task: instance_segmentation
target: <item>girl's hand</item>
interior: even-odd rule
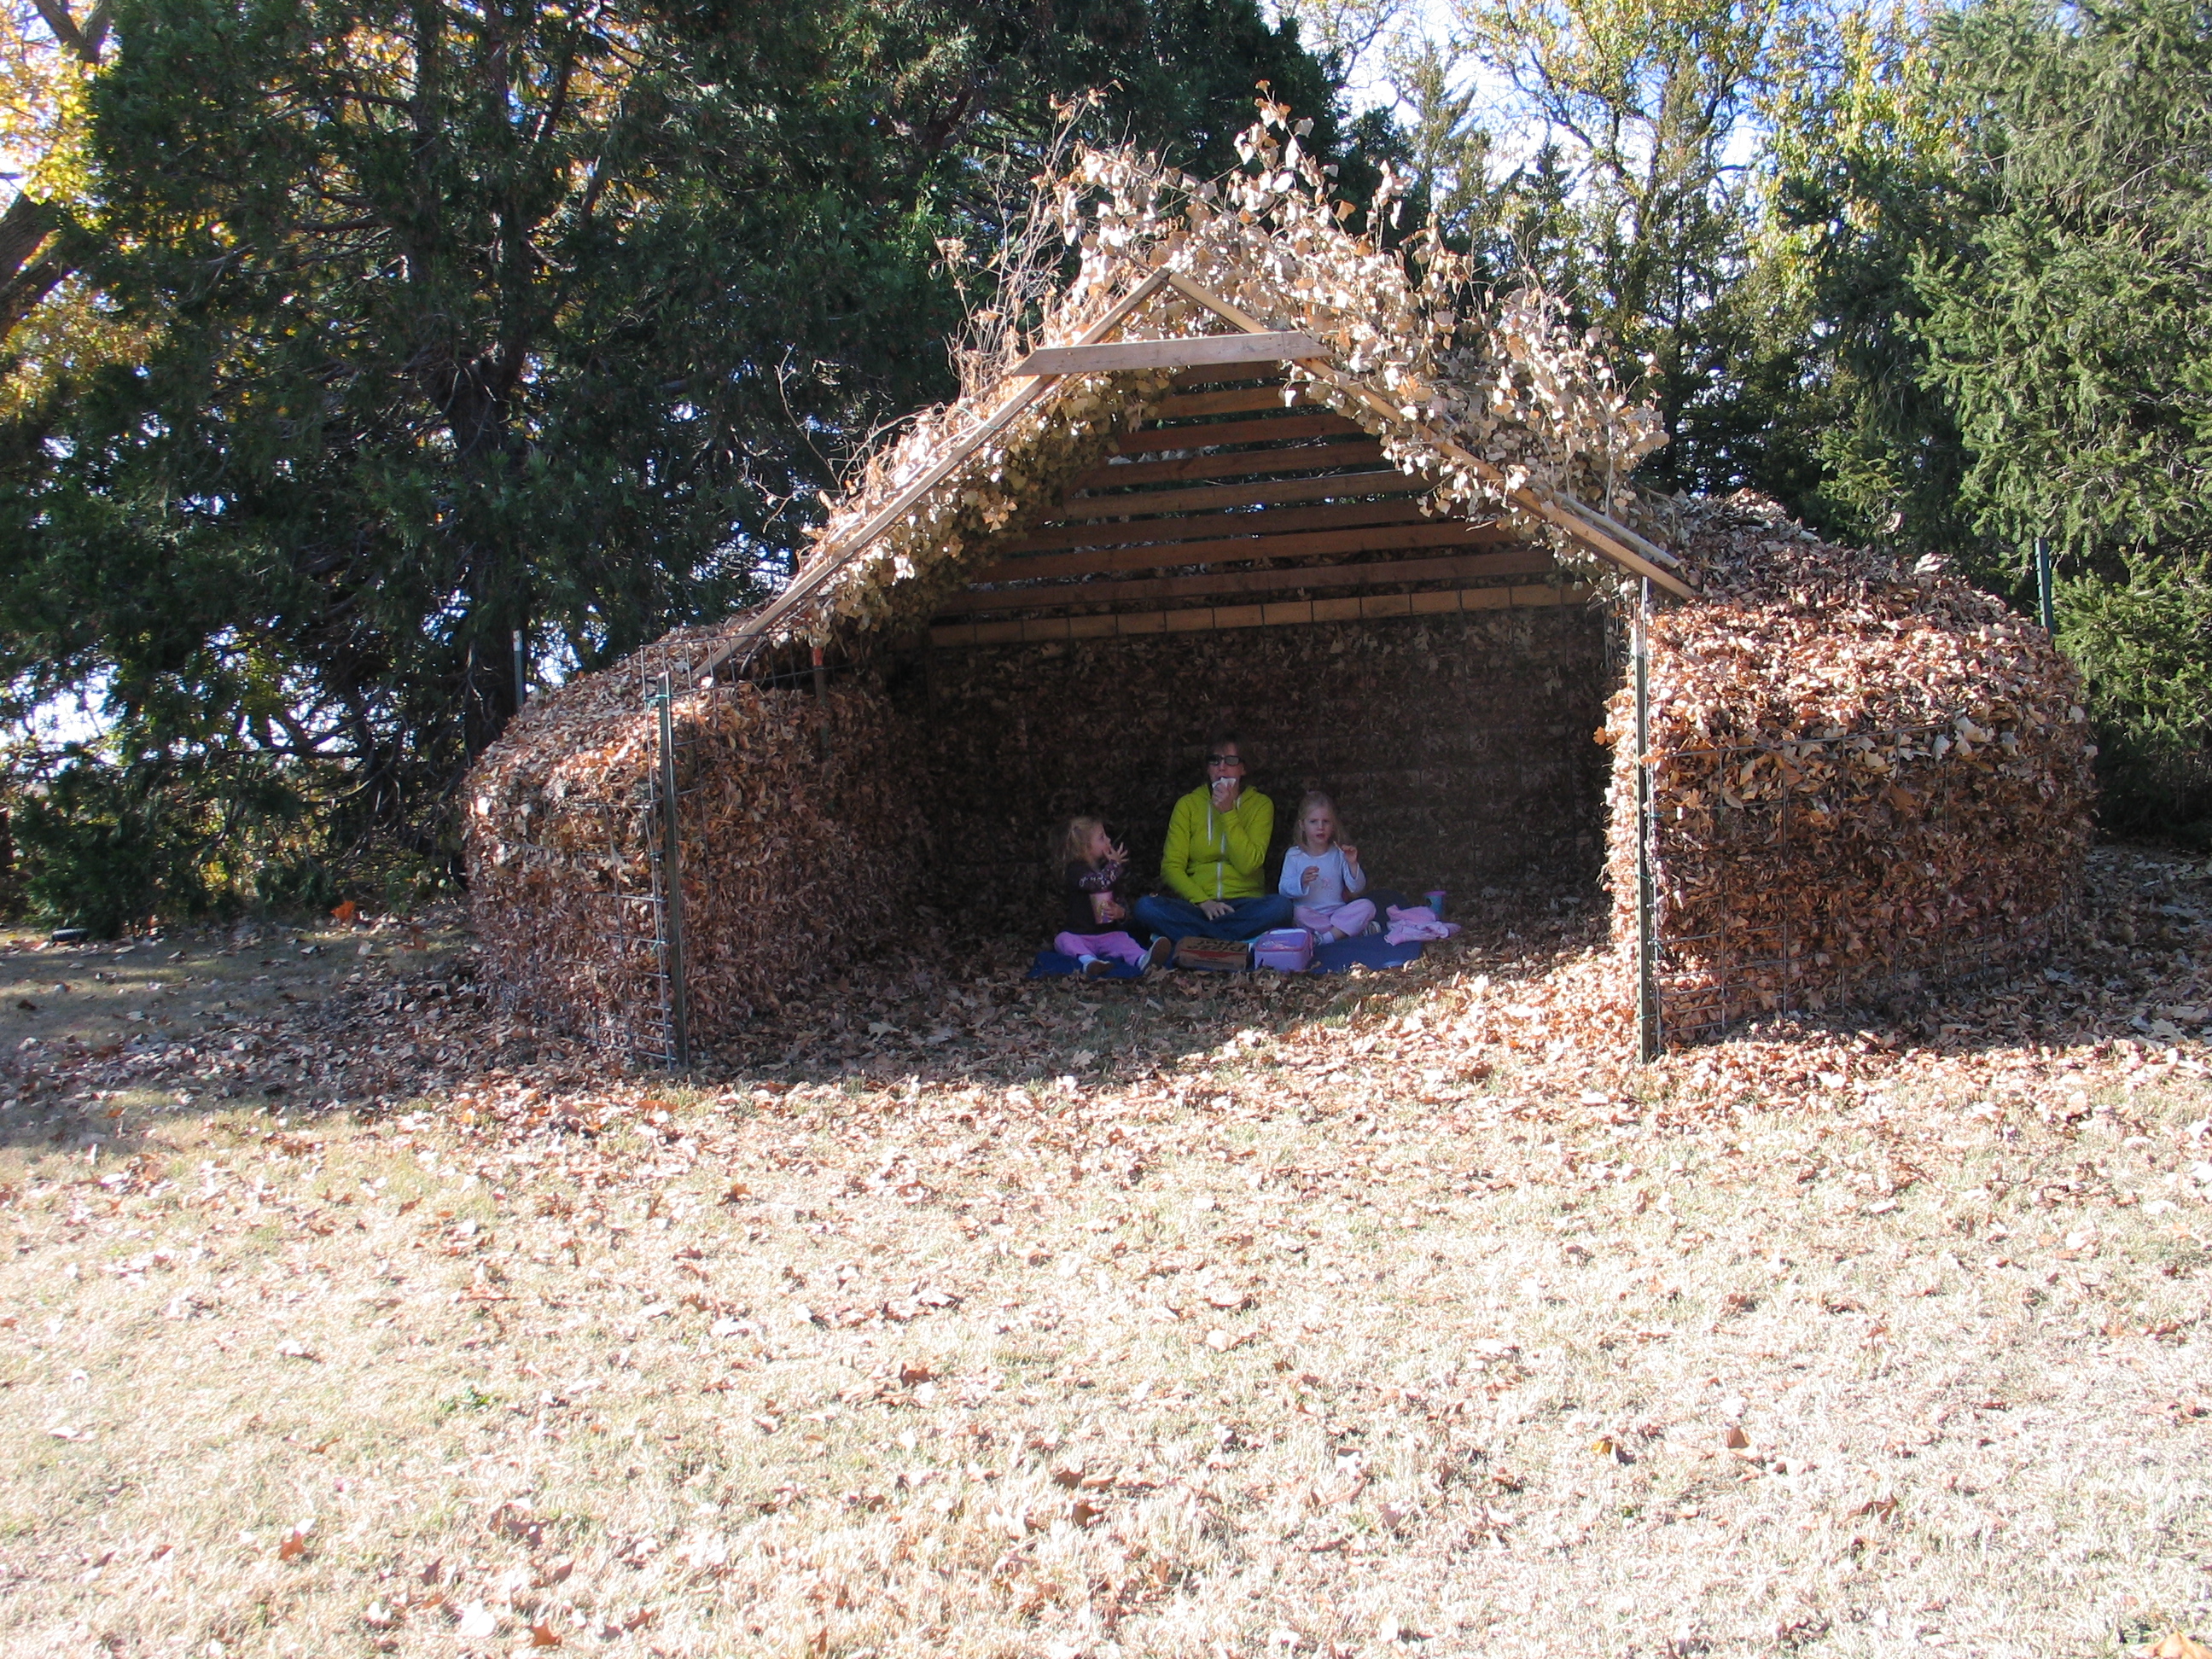
[[[1125,919],[1128,913],[1126,907],[1109,896],[1103,905],[1099,908],[1098,915],[1101,921],[1117,921]]]
[[[1358,854],[1356,848],[1349,844],[1339,843],[1339,850],[1347,866],[1357,866],[1358,862]]]
[[[1113,861],[1126,864],[1127,860],[1127,855],[1125,846],[1121,843],[1109,842],[1107,849],[1109,858]]]
[[[1309,889],[1312,887],[1319,878],[1319,872],[1317,867],[1310,865],[1304,871],[1301,877],[1302,885]]]

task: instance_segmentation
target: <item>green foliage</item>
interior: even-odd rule
[[[2060,644],[2084,672],[2102,745],[2099,764],[2106,783],[2105,819],[2108,828],[2125,832],[2170,834],[2203,848],[2212,848],[2212,560],[2168,561],[2139,555],[2126,561],[2124,580],[2082,577],[2059,584],[2055,599]]]
[[[119,754],[117,746],[72,744],[53,751],[25,750],[10,756],[4,789],[21,899],[29,915],[48,925],[86,927],[99,936],[111,936],[154,919],[177,921],[209,914],[229,898],[252,895],[270,871],[300,860],[302,823],[295,784],[262,764],[216,766],[203,757],[181,763],[155,753]]]
[[[1925,313],[1913,331],[1928,351],[1927,380],[1947,395],[1972,458],[1960,479],[1963,506],[1998,543],[2016,548],[2041,535],[2077,555],[2203,542],[2205,501],[2212,497],[2212,343],[2202,325],[2212,305],[2212,16],[2200,0],[2133,0],[2078,15],[2006,0],[1964,13],[1940,31],[1946,85],[1959,108],[1960,170],[1986,201],[1952,246],[1922,240],[1910,276]]]
[[[1356,196],[1387,166],[1410,185],[1396,238],[1430,215],[1500,288],[1533,278],[1564,295],[1657,405],[1672,441],[1645,468],[1651,483],[1714,493],[1753,485],[1832,534],[1955,558],[1971,575],[2022,599],[2027,542],[2048,535],[2065,557],[2063,638],[2089,673],[2118,826],[2203,821],[2207,665],[2203,600],[2212,459],[2212,21],[2204,0],[2130,0],[2088,12],[2035,0],[1979,0],[1955,12],[1786,0],[1464,0],[1449,35],[1419,38],[1399,0],[1300,0],[1323,57],[1248,0],[832,0],[823,6],[621,0],[583,10],[447,0],[117,0],[70,192],[85,259],[47,347],[37,394],[0,405],[0,720],[97,684],[112,732],[103,746],[18,760],[9,777],[25,903],[102,929],[225,902],[409,903],[451,878],[451,786],[513,712],[513,635],[536,665],[595,668],[673,625],[726,614],[780,581],[841,465],[882,422],[953,392],[964,281],[1007,245],[1072,94],[1109,88],[1076,117],[1091,140],[1134,139],[1202,173],[1229,167],[1256,80],[1306,115]],[[1360,52],[1382,52],[1401,102],[1339,131],[1334,88]]]
[[[2191,0],[2138,0],[2091,14],[1996,0],[1932,20],[1890,10],[1850,13],[1797,34],[1771,106],[1767,264],[1791,309],[1775,335],[1800,341],[1814,390],[1794,423],[1814,433],[1820,476],[1795,504],[1845,532],[1962,554],[1982,580],[2017,587],[2036,537],[2094,562],[2128,550],[2200,542],[2212,464],[2212,357],[2199,322],[2212,293],[2212,29]]]
[[[193,913],[204,908],[208,896],[197,857],[204,838],[200,812],[168,790],[146,787],[82,749],[68,752],[33,788],[15,790],[9,811],[22,898],[31,915],[48,925],[86,927],[100,937],[111,937],[161,911]]]
[[[460,1413],[485,1410],[499,1403],[498,1397],[484,1392],[471,1382],[457,1393],[441,1399],[435,1403],[439,1417],[450,1417]]]
[[[1926,309],[1910,277],[1919,249],[1953,243],[1978,205],[1956,165],[1950,106],[1940,82],[1924,15],[1885,6],[1807,16],[1783,36],[1762,106],[1771,137],[1759,164],[1761,215],[1747,281],[1759,289],[1759,355],[1767,386],[1754,401],[1792,456],[1759,481],[1810,522],[1852,542],[1911,550],[1943,549],[1984,574],[1986,549],[1959,506],[1960,477],[1967,459],[1947,397],[1925,383],[1926,352],[1912,331]]]
[[[1767,411],[1747,404],[1741,369],[1753,354],[1741,283],[1753,222],[1750,172],[1738,155],[1775,61],[1777,42],[1793,10],[1781,0],[1461,0],[1454,12],[1474,58],[1513,87],[1518,108],[1540,125],[1545,143],[1485,199],[1462,179],[1457,189],[1528,272],[1570,301],[1580,317],[1612,336],[1620,373],[1655,404],[1671,442],[1645,462],[1644,477],[1664,488],[1725,492],[1757,475]],[[1473,155],[1487,143],[1470,129],[1460,147]]]
[[[1227,167],[1259,79],[1311,111],[1328,106],[1323,70],[1249,0],[999,4],[620,1],[582,9],[430,0],[119,0],[115,60],[93,88],[90,199],[107,254],[92,274],[141,359],[87,368],[68,392],[0,434],[0,716],[96,682],[132,751],[162,757],[164,791],[249,769],[315,814],[329,846],[377,833],[431,868],[447,848],[451,785],[513,713],[514,634],[533,662],[591,669],[678,623],[724,614],[763,595],[787,570],[817,494],[878,423],[953,389],[944,344],[961,318],[941,244],[992,242],[1057,119],[1053,100],[1094,85],[1115,88],[1086,118],[1098,137],[1135,137],[1206,169]],[[168,866],[120,830],[83,844],[82,890],[100,846],[135,869]],[[266,878],[306,902],[329,878],[321,852]],[[108,909],[171,890],[171,877],[140,874]],[[144,769],[122,768],[116,787],[155,787]]]
[[[2207,498],[2212,496],[2212,349],[2203,329],[2212,277],[2212,18],[2191,0],[2137,0],[2087,12],[2021,0],[1990,0],[1934,19],[1892,10],[1848,14],[1795,41],[1797,65],[1774,104],[1765,267],[1776,274],[1773,339],[1796,342],[1808,372],[1802,392],[1773,417],[1810,435],[1811,474],[1784,498],[1814,520],[1852,538],[1952,554],[1974,579],[2027,601],[2033,541],[2048,538],[2074,576],[2063,585],[2061,640],[2089,676],[2112,829],[2202,836],[2212,811],[2203,721],[2212,653],[2202,611]]]

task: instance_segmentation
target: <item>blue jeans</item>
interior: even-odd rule
[[[1291,925],[1294,902],[1285,895],[1270,894],[1227,902],[1230,912],[1217,920],[1208,920],[1197,904],[1169,896],[1151,896],[1138,899],[1131,909],[1134,921],[1152,932],[1172,939],[1195,936],[1236,941],[1249,940],[1268,930]]]

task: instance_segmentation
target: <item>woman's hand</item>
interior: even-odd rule
[[[1211,799],[1216,811],[1227,811],[1234,806],[1241,790],[1241,781],[1232,777],[1225,777],[1214,780],[1211,787]]]
[[[1208,921],[1216,920],[1231,913],[1233,908],[1230,903],[1218,900],[1200,901],[1197,908]]]

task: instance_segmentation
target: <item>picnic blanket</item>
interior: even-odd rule
[[[1382,935],[1364,935],[1316,945],[1310,973],[1340,973],[1356,967],[1379,969],[1403,967],[1419,959],[1424,952],[1421,942],[1391,944]],[[1038,951],[1026,977],[1038,979],[1073,975],[1081,971],[1079,959],[1048,948]],[[1125,980],[1140,977],[1140,969],[1117,961],[1101,979]]]

